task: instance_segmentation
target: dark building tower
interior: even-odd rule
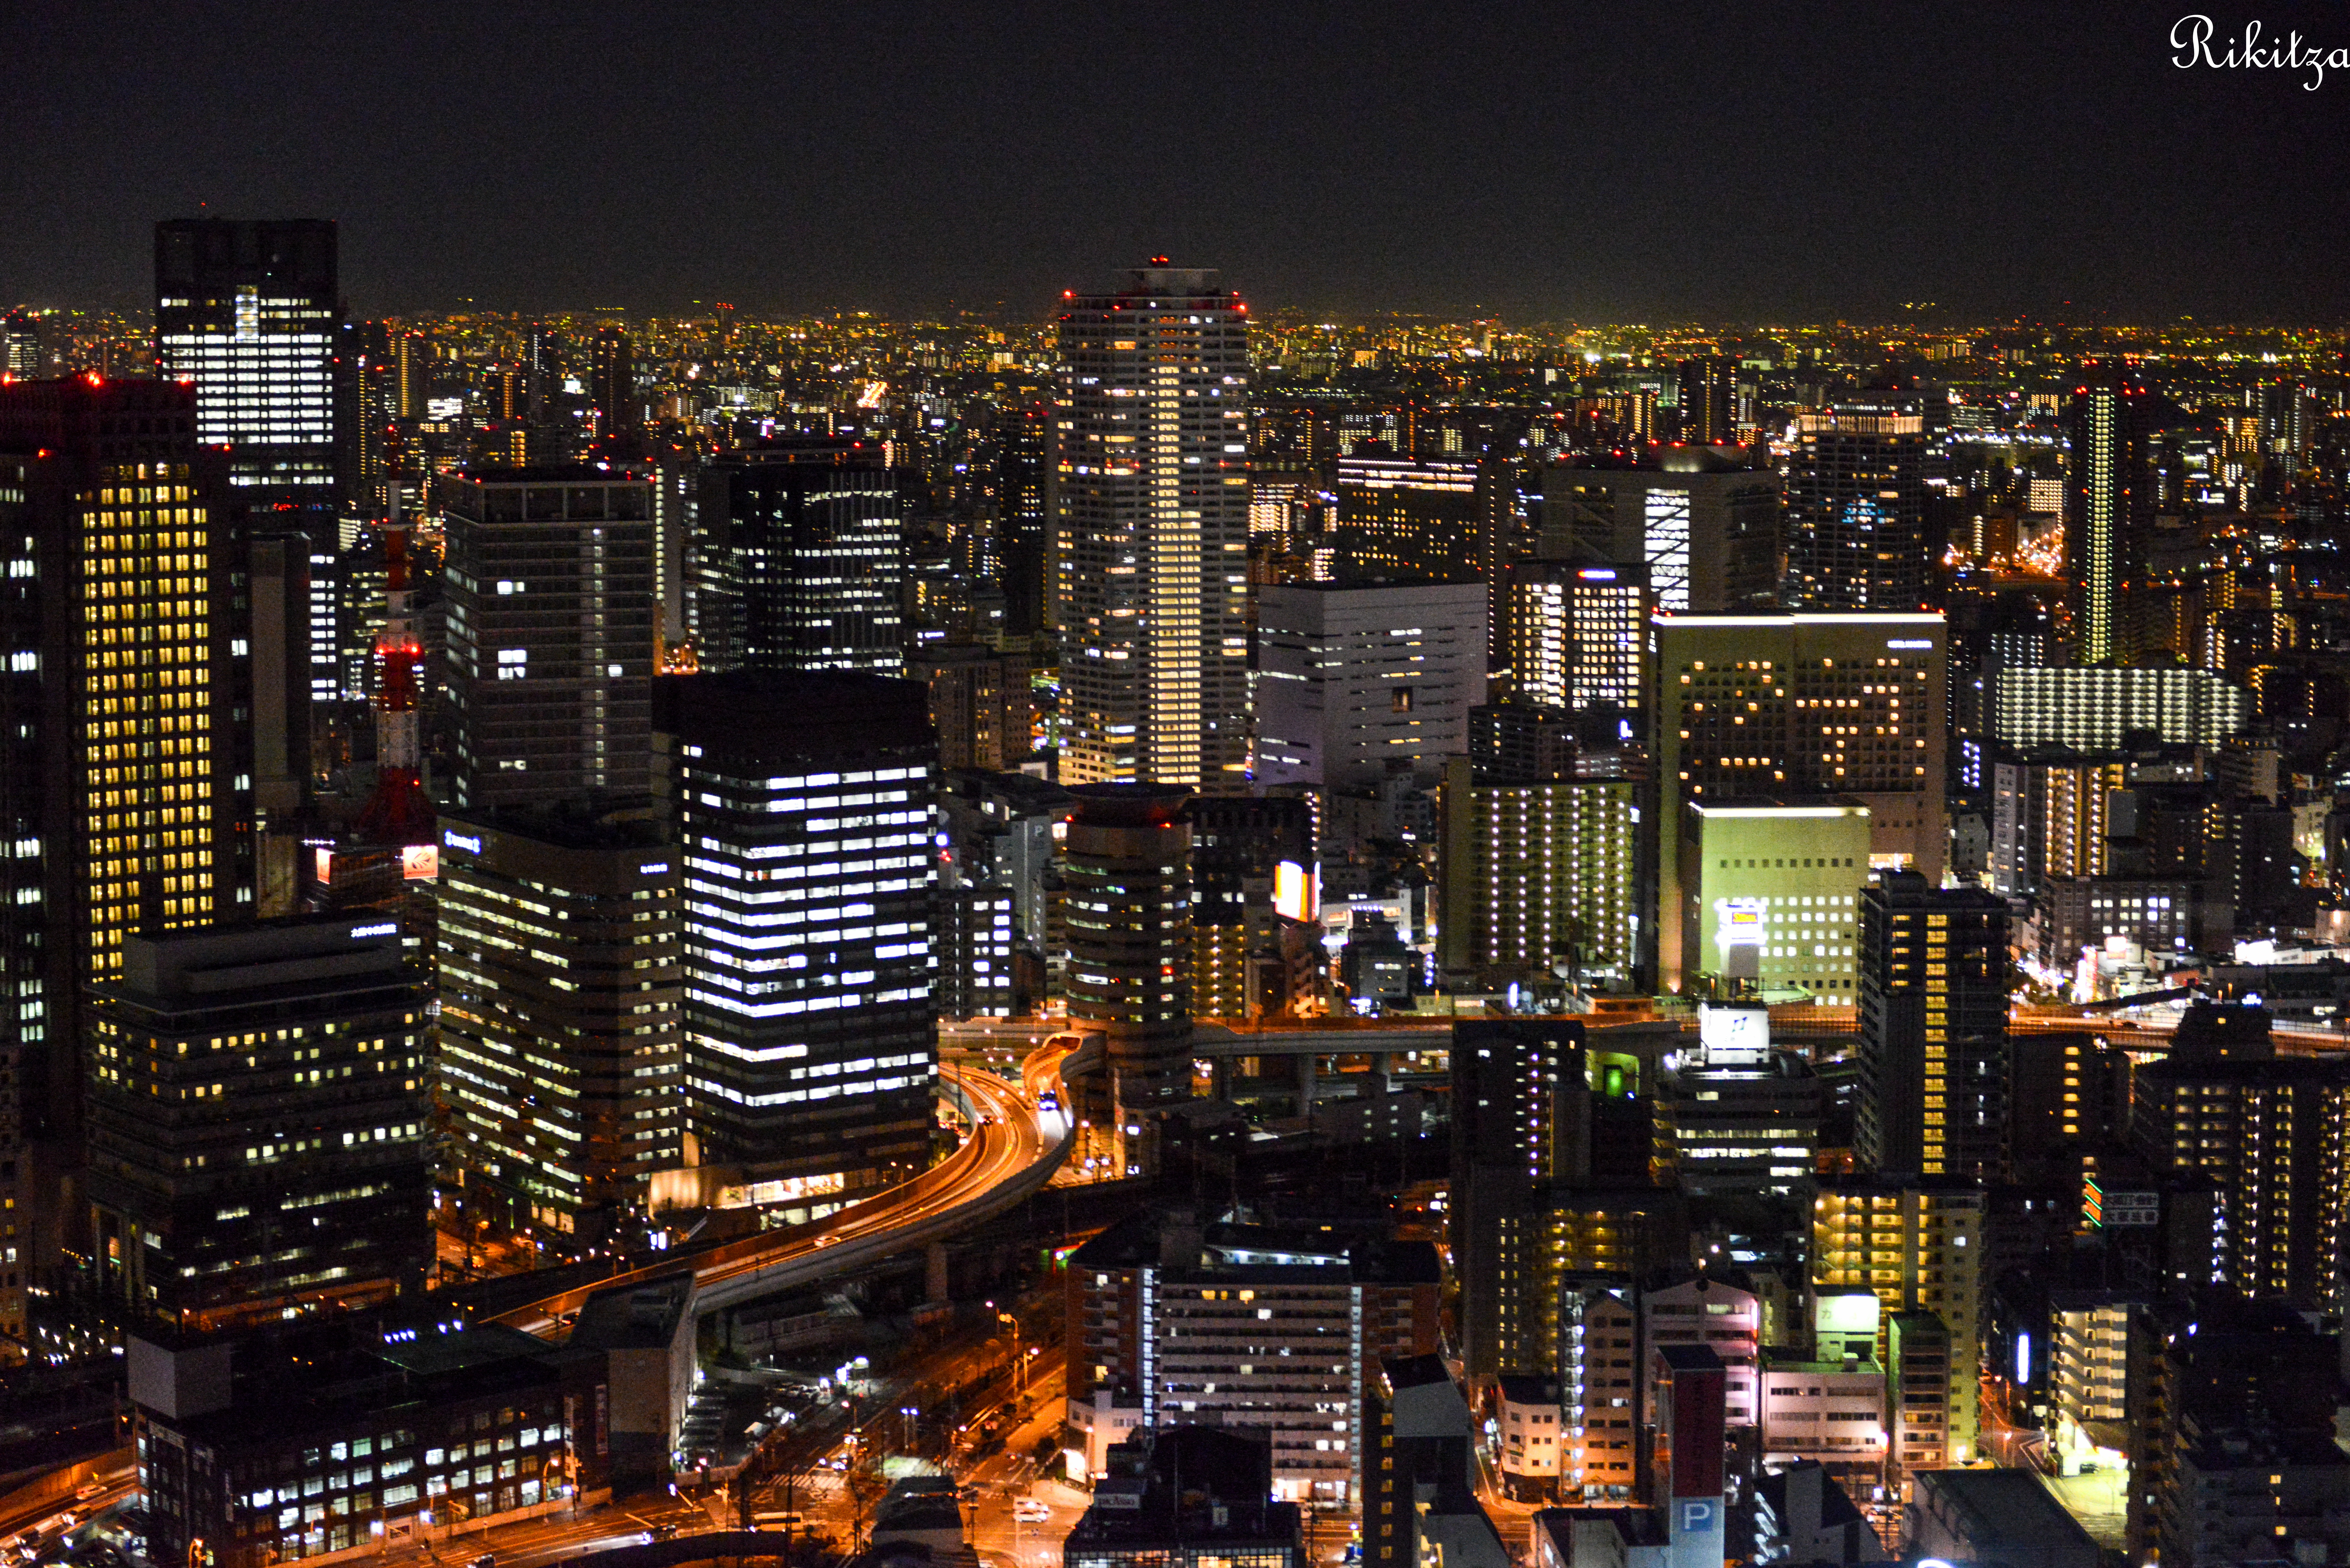
[[[650,685],[655,656],[651,492],[648,482],[593,467],[479,470],[444,481],[448,698],[458,729],[453,801],[471,809],[603,796],[642,796],[650,788]]]
[[[2068,416],[2070,451],[2064,496],[2064,541],[2070,642],[2075,664],[2127,662],[2139,649],[2133,599],[2146,571],[2146,551],[2157,498],[2151,452],[2155,421],[2152,397],[2144,386],[2120,373],[2107,373],[2076,385]]]
[[[2008,991],[2007,906],[2002,898],[1978,888],[1934,888],[1918,873],[1896,871],[1863,890],[1860,900],[1858,1157],[1870,1169],[1890,1175],[2000,1179],[2005,1157]]]
[[[635,389],[632,344],[625,327],[616,324],[598,327],[592,347],[592,395],[594,400],[597,440],[608,447],[626,448],[636,444],[641,433],[642,415]]]
[[[685,1100],[701,1164],[745,1167],[755,1179],[800,1179],[810,1197],[892,1180],[923,1166],[929,1147],[935,1056],[931,815],[938,749],[920,684],[857,673],[745,670],[661,680],[657,726],[684,861]]]
[[[238,826],[250,811],[229,753],[227,601],[233,565],[218,519],[224,483],[218,455],[197,445],[193,389],[155,381],[105,383],[78,379],[0,385],[0,539],[6,542],[0,610],[0,829],[11,852],[0,864],[0,974],[12,998],[0,1027],[12,1103],[0,1105],[0,1131],[69,1150],[77,1134],[81,1075],[76,1062],[83,986],[118,975],[125,935],[203,926],[244,913],[250,894]],[[37,1267],[54,1262],[58,1214],[39,1192],[19,1203],[18,1248]],[[0,1186],[27,1174],[26,1161],[0,1152]],[[0,1288],[0,1332],[20,1321],[9,1293]]]
[[[1731,361],[1721,356],[1704,356],[1682,361],[1678,366],[1679,426],[1680,441],[1690,445],[1727,445],[1734,441],[1735,411]]]
[[[995,429],[997,531],[996,545],[1005,598],[1006,630],[1020,636],[1035,632],[1048,619],[1046,488],[1052,412],[1049,403],[999,410]]]
[[[1799,419],[1798,442],[1786,483],[1787,607],[1815,610],[1914,611],[1921,606],[1924,583],[1923,525],[1925,436],[1916,398],[1882,392],[1865,395]]]
[[[1188,1093],[1191,1007],[1192,909],[1191,829],[1183,808],[1192,792],[1181,787],[1122,784],[1081,785],[1060,853],[1068,937],[1067,991],[1070,1018],[1103,1029],[1108,1044],[1107,1080],[1086,1108],[1096,1127],[1125,1125],[1125,1113],[1182,1097]]]
[[[906,568],[902,478],[879,443],[845,440],[783,441],[720,456],[706,465],[696,518],[696,644],[703,670],[716,671],[743,667],[779,670],[842,670],[895,676],[904,670],[901,595]]]
[[[334,371],[338,292],[338,235],[332,221],[254,222],[185,218],[160,223],[155,231],[157,363],[164,379],[193,379],[197,395],[196,435],[202,443],[228,445],[235,499],[248,514],[265,506],[331,509],[337,500]]]
[[[94,988],[88,1008],[88,1179],[100,1287],[136,1318],[159,1317],[183,1328],[212,1328],[278,1318],[294,1309],[378,1300],[421,1286],[432,1245],[427,1221],[431,1167],[423,1038],[428,988],[423,973],[405,964],[396,927],[371,916],[290,920],[125,940],[120,977]]]

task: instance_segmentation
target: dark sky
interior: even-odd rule
[[[1157,4],[618,4],[473,0],[437,5],[25,0],[0,12],[0,303],[136,305],[148,297],[151,220],[191,213],[339,218],[348,297],[365,314],[458,306],[667,311],[721,297],[746,310],[994,306],[1030,315],[1153,251],[1222,268],[1260,309],[1486,311],[1552,320],[1883,318],[1901,301],[1935,300],[1960,314],[2339,322],[2350,317],[2350,68],[2305,91],[2308,72],[2176,68],[2168,35],[2184,11],[2208,9],[2223,44],[2250,19],[2350,50],[2350,5],[1815,5]]]

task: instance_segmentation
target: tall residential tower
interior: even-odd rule
[[[1067,298],[1059,330],[1062,373],[1052,485],[1053,585],[1066,697],[1060,778],[1066,784],[1138,782],[1236,790],[1248,768],[1247,307],[1207,269],[1171,267],[1162,256],[1129,272],[1118,293]]]

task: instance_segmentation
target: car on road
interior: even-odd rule
[[[1014,1500],[1014,1511],[1016,1519],[1024,1522],[1043,1522],[1050,1518],[1050,1510],[1045,1502],[1033,1497],[1024,1496]]]
[[[105,1483],[96,1480],[92,1480],[76,1490],[74,1495],[76,1501],[82,1501],[99,1495],[107,1490]]]
[[[779,1529],[788,1531],[805,1530],[807,1521],[804,1513],[797,1511],[775,1511],[755,1514],[753,1521],[754,1527],[761,1529]]]

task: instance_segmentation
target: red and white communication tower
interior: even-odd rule
[[[435,810],[422,789],[419,706],[423,648],[411,625],[408,553],[409,529],[402,524],[395,500],[393,513],[384,527],[386,564],[386,620],[373,645],[374,687],[372,701],[377,734],[378,776],[376,787],[354,823],[361,843],[401,849],[403,879],[426,879],[437,876],[437,825]]]

